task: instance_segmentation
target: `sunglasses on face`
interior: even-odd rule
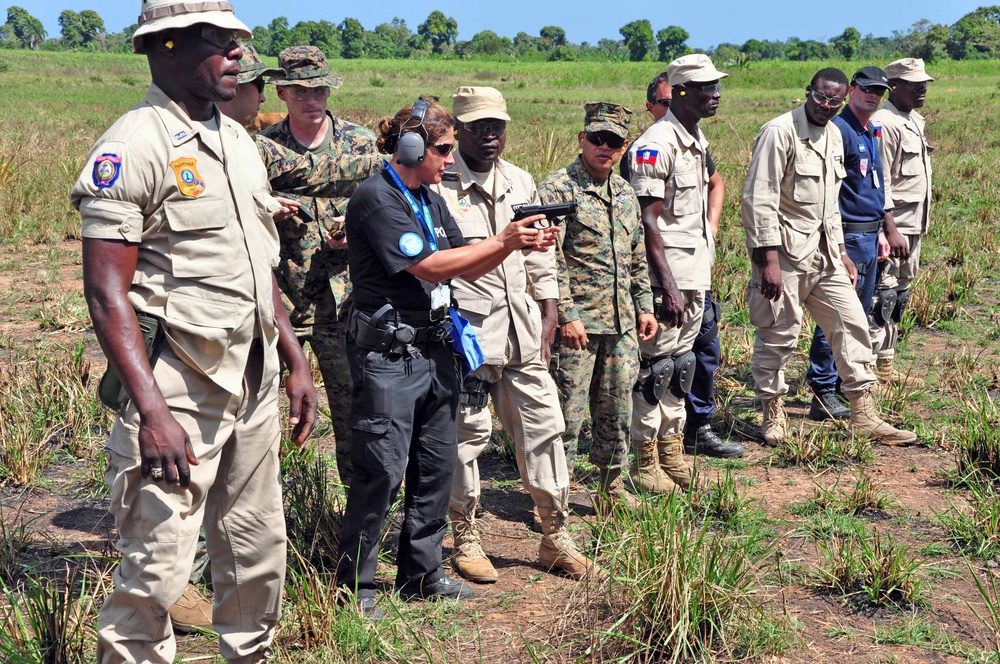
[[[256,78],[252,83],[256,88],[259,93],[263,93],[265,88],[265,81],[261,78]]]
[[[722,86],[721,82],[716,82],[701,85],[690,83],[684,84],[685,88],[696,90],[702,93],[703,95],[711,97],[721,93]]]
[[[907,88],[916,92],[927,92],[928,86],[926,82],[917,83],[905,81],[899,81],[899,85],[900,84]]]
[[[296,101],[307,101],[311,99],[319,101],[327,99],[331,93],[330,88],[325,86],[312,88],[289,86],[286,89],[290,97]]]
[[[625,139],[610,132],[589,132],[585,134],[585,139],[590,143],[598,147],[606,145],[611,149],[616,150],[622,148],[625,143]]]
[[[205,25],[201,30],[200,35],[203,40],[221,49],[227,48],[237,42],[238,32],[234,30],[227,30]]]
[[[500,120],[493,119],[489,120],[479,120],[462,124],[462,128],[465,130],[478,137],[482,137],[493,136],[498,137],[504,135],[506,131],[506,121]]]
[[[457,143],[453,142],[448,143],[429,144],[426,149],[434,149],[439,155],[443,157],[447,157],[451,153],[453,149],[456,144]]]
[[[822,93],[817,90],[813,89],[810,94],[818,105],[825,105],[831,108],[838,108],[844,104],[845,100],[844,98],[831,97]]]
[[[670,98],[663,98],[661,99],[655,99],[653,103],[664,108],[669,108],[671,102]]]
[[[856,87],[863,93],[868,94],[873,94],[879,96],[885,95],[886,88],[879,86],[866,86],[860,85]]]

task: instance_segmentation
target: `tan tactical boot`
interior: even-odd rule
[[[693,487],[702,487],[706,485],[702,478],[696,476],[694,468],[684,455],[683,434],[675,434],[657,443],[659,465],[664,473],[674,484],[688,491]]]
[[[451,511],[449,512],[454,538],[454,554],[452,558],[452,566],[460,575],[469,580],[478,583],[495,583],[499,575],[482,549],[479,535],[474,518]]]
[[[632,441],[634,457],[633,467],[630,476],[634,487],[639,490],[654,494],[666,494],[676,489],[676,484],[663,470],[657,456],[657,441]]]
[[[787,434],[787,420],[781,396],[761,400],[763,415],[761,427],[761,431],[765,445],[774,447],[785,441]]]
[[[902,374],[894,368],[894,360],[893,356],[876,357],[875,372],[879,380],[880,386],[887,387],[894,385],[900,385],[906,388],[917,388],[922,387],[923,382],[919,377],[908,374]]]
[[[870,391],[865,391],[848,395],[852,409],[851,423],[852,429],[857,433],[887,445],[894,446],[912,445],[918,439],[915,433],[898,429],[881,419],[875,406],[874,399]]]
[[[189,584],[180,599],[170,608],[169,613],[173,626],[173,630],[179,634],[187,634],[195,631],[212,630],[213,626],[212,619],[213,604],[195,585]]]
[[[605,516],[609,516],[614,513],[615,504],[621,504],[630,509],[637,509],[641,504],[638,498],[628,492],[621,477],[621,468],[612,469],[604,468],[599,468],[599,483],[596,491],[592,499],[595,511]]]
[[[605,572],[588,558],[579,552],[565,526],[567,516],[566,512],[544,507],[538,507],[539,515],[542,522],[543,535],[539,548],[539,562],[551,571],[557,569],[577,581],[588,575],[596,575],[605,576]]]
[[[543,525],[539,514],[538,507],[534,506],[532,509],[532,529],[534,532],[543,533]]]

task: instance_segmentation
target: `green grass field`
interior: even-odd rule
[[[934,215],[901,344],[901,367],[926,380],[921,390],[893,390],[882,403],[895,420],[918,431],[921,446],[905,450],[870,448],[839,428],[803,424],[809,397],[803,380],[806,334],[789,369],[793,433],[813,443],[774,452],[757,446],[749,367],[753,336],[743,298],[750,271],[739,220],[739,196],[753,138],[761,124],[799,104],[814,70],[833,64],[850,74],[864,62],[763,63],[729,71],[718,116],[701,123],[727,188],[713,284],[725,308],[719,381],[720,420],[748,444],[745,460],[701,467],[719,483],[704,495],[647,502],[639,513],[608,521],[579,518],[576,532],[614,577],[609,588],[572,583],[515,562],[501,571],[502,583],[466,607],[403,605],[375,629],[336,608],[326,572],[315,560],[293,562],[279,642],[283,662],[479,662],[502,658],[512,662],[819,661],[865,662],[1000,661],[1000,602],[995,567],[1000,557],[1000,417],[995,400],[1000,389],[1000,118],[1000,70],[996,61],[934,63],[925,114],[934,151]],[[79,544],[50,523],[53,512],[103,509],[100,453],[109,417],[95,404],[93,377],[102,365],[80,289],[79,219],[67,198],[91,145],[116,118],[142,98],[150,77],[143,57],[0,50],[0,584],[0,662],[81,661],[92,654],[97,608],[109,585],[109,548],[99,541]],[[540,180],[573,159],[585,101],[614,101],[633,109],[632,137],[637,137],[652,119],[644,109],[645,87],[659,64],[518,63],[348,60],[330,63],[346,82],[329,100],[333,113],[369,126],[419,95],[438,95],[447,106],[457,85],[493,85],[506,96],[511,116],[505,157]],[[537,541],[517,519],[497,510],[495,547],[505,538],[524,544],[509,555],[531,561]],[[339,496],[298,457],[288,457],[289,476],[311,479],[323,502],[319,511],[343,509]],[[508,457],[488,490],[501,503],[523,495]],[[211,661],[212,641],[204,637],[185,637],[180,661]],[[65,659],[45,659],[37,649],[55,634],[69,634]],[[284,110],[270,87],[264,111]],[[328,426],[315,437],[329,448]],[[66,584],[66,565],[77,571]]]

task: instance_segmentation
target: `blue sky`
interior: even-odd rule
[[[237,16],[251,27],[265,25],[277,16],[285,15],[292,26],[299,20],[327,20],[337,24],[348,16],[358,19],[368,30],[397,16],[404,19],[413,32],[435,8],[458,21],[459,39],[466,40],[487,28],[503,36],[513,37],[520,30],[536,36],[543,26],[554,25],[564,28],[571,43],[596,42],[602,38],[620,39],[618,29],[630,21],[645,18],[651,21],[654,31],[676,24],[690,32],[689,46],[706,48],[725,42],[741,44],[750,38],[780,40],[793,36],[803,39],[827,40],[853,25],[864,35],[889,36],[895,30],[904,31],[920,19],[951,25],[965,14],[989,2],[965,0],[883,0],[877,3],[811,2],[780,0],[769,2],[749,2],[742,0],[708,0],[689,4],[636,0],[627,3],[557,0],[507,0],[503,2],[485,2],[470,0],[441,0],[400,3],[396,0],[367,0],[355,3],[336,3],[325,0],[296,0],[288,4],[265,0],[233,0]],[[50,37],[59,36],[58,15],[65,9],[94,9],[102,16],[109,31],[118,31],[137,20],[140,0],[116,0],[99,2],[92,0],[9,0],[7,5],[18,4],[41,20]]]

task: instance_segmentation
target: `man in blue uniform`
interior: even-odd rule
[[[888,79],[884,71],[876,66],[868,66],[857,71],[851,79],[848,104],[832,122],[841,131],[844,147],[844,161],[847,173],[838,196],[844,234],[844,243],[849,256],[857,268],[856,290],[866,314],[870,313],[876,281],[877,264],[880,253],[887,256],[885,234],[897,233],[890,213],[885,212],[884,182],[876,128],[869,120],[889,88]],[[817,324],[810,351],[810,365],[807,376],[814,394],[809,415],[812,420],[849,419],[852,411],[838,397],[838,377],[831,349],[821,328]]]

